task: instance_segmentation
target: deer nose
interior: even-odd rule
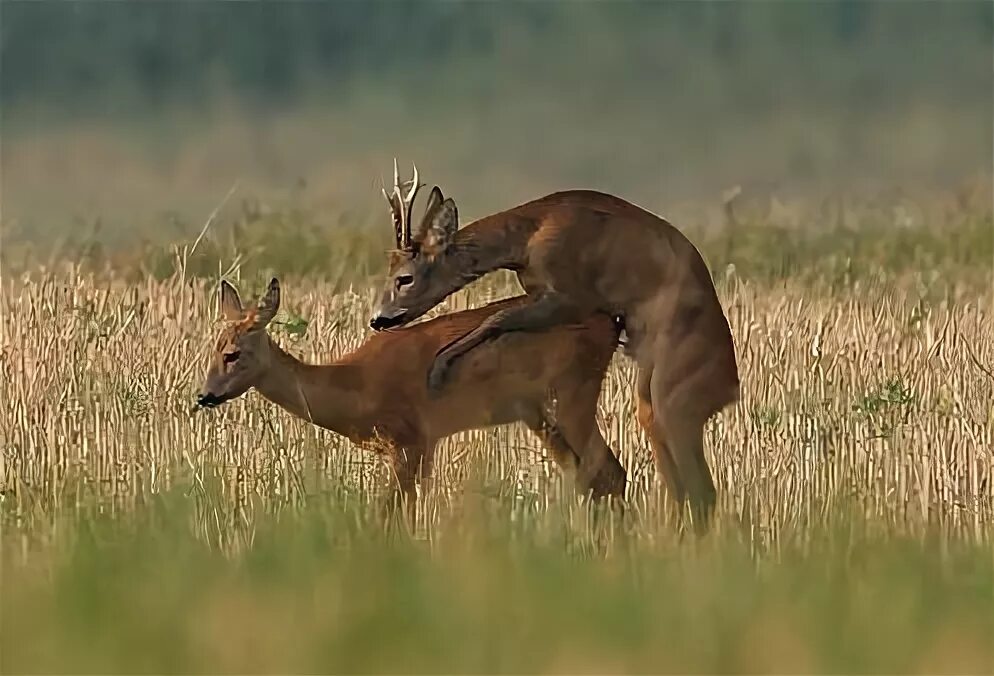
[[[381,311],[372,317],[370,321],[370,326],[374,331],[379,331],[404,325],[407,314],[407,309],[402,309],[394,312],[394,314],[387,314]]]
[[[373,316],[370,322],[370,327],[376,331],[380,331],[389,328],[397,323],[395,319],[380,314]]]
[[[198,397],[197,406],[203,408],[210,408],[223,403],[223,400],[219,397],[209,392],[204,392]]]

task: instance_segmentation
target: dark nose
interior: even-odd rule
[[[404,324],[405,312],[401,312],[392,316],[388,316],[381,313],[373,317],[370,321],[370,326],[373,330],[378,331],[394,328]]]
[[[223,400],[212,393],[206,392],[198,396],[197,406],[203,408],[210,408],[221,404]]]

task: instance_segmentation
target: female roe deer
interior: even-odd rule
[[[440,347],[478,327],[485,319],[519,305],[525,297],[502,301],[480,308],[451,314],[404,329],[370,336],[358,349],[328,365],[306,365],[284,351],[265,331],[280,304],[280,286],[275,278],[254,309],[244,310],[236,289],[222,280],[219,301],[226,324],[217,340],[198,406],[215,407],[254,388],[265,398],[297,416],[362,444],[384,447],[399,490],[406,499],[415,496],[415,477],[424,484],[430,479],[436,442],[459,431],[521,421],[539,437],[560,467],[574,474],[578,489],[599,496],[624,494],[626,473],[602,437],[594,418],[602,381],[618,341],[618,329],[607,316],[593,316],[579,326],[559,327],[546,332],[508,337],[479,350],[453,370],[448,394],[429,398],[426,386],[426,373]],[[555,399],[554,410],[550,410],[550,396]]]
[[[458,337],[440,351],[428,376],[431,392],[443,391],[453,366],[486,343],[510,332],[531,332],[585,320],[597,311],[620,317],[627,335],[626,352],[637,361],[637,417],[651,442],[657,468],[678,506],[689,500],[698,533],[705,531],[716,500],[714,484],[704,455],[703,432],[707,419],[739,398],[739,378],[731,332],[706,265],[700,253],[684,235],[662,218],[615,196],[587,190],[557,192],[473,222],[458,230],[457,205],[436,186],[432,191],[421,225],[412,233],[410,211],[419,184],[416,166],[408,193],[403,196],[395,161],[393,194],[387,196],[398,239],[398,250],[391,255],[388,280],[371,325],[376,331],[403,325],[422,315],[452,293],[489,272],[499,269],[514,270],[530,301],[494,313],[468,334]]]

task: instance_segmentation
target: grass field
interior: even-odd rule
[[[272,331],[284,346],[311,362],[346,352],[363,341],[388,234],[386,220],[371,227],[316,228],[297,210],[247,210],[231,228],[209,230],[194,251],[197,227],[172,234],[174,249],[155,242],[116,250],[79,240],[44,255],[17,241],[5,241],[0,369],[5,405],[0,409],[2,562],[0,672],[800,672],[977,673],[994,671],[994,231],[989,200],[923,194],[895,204],[842,207],[803,229],[741,214],[725,228],[692,234],[710,263],[733,330],[743,384],[742,400],[710,423],[706,447],[721,501],[715,531],[700,540],[678,536],[661,502],[646,441],[634,420],[632,363],[616,355],[600,401],[600,427],[630,474],[629,507],[621,517],[579,504],[533,438],[517,426],[466,433],[443,444],[435,491],[425,497],[415,529],[379,520],[387,475],[375,457],[270,406],[254,393],[214,411],[190,412],[217,329],[216,282],[223,272],[250,298],[274,272],[283,281],[283,308]],[[439,312],[519,293],[510,278],[496,274],[454,297]]]

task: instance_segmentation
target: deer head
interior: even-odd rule
[[[280,289],[278,280],[274,278],[254,308],[244,310],[237,291],[226,281],[221,282],[219,294],[220,309],[225,325],[217,340],[212,354],[203,389],[197,403],[199,407],[213,407],[240,396],[254,386],[268,367],[271,355],[269,338],[265,329],[278,310],[280,302]]]
[[[439,187],[435,185],[430,194],[425,212],[418,226],[412,229],[412,214],[414,197],[421,186],[416,166],[412,180],[400,183],[396,159],[394,165],[394,188],[389,194],[384,187],[382,191],[389,205],[395,232],[396,248],[390,255],[387,281],[381,297],[380,307],[369,324],[375,331],[402,325],[424,313],[457,288],[453,286],[443,262],[458,227],[458,212],[454,200],[444,197]]]

